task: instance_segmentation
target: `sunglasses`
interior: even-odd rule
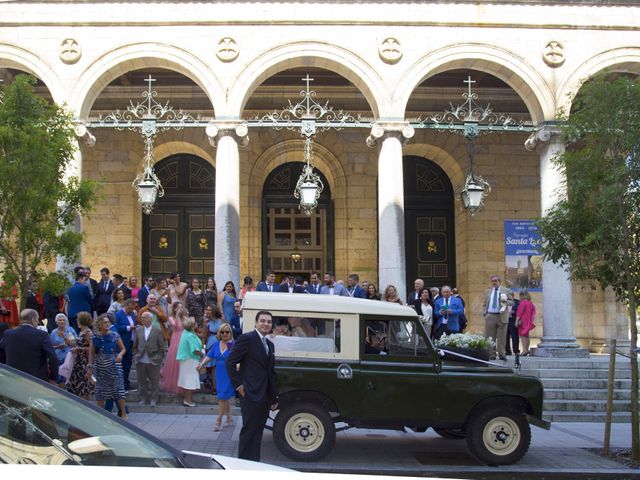
[[[231,331],[221,331],[221,334],[231,334]]]

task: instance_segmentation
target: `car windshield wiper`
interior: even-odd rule
[[[63,447],[63,442],[59,439],[52,438],[34,423],[22,414],[20,409],[10,406],[4,402],[0,401],[0,408],[5,411],[7,415],[22,422],[33,429],[53,447],[61,453],[71,461],[78,465],[82,465],[82,464],[78,456],[73,454]]]

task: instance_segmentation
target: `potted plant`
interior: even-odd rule
[[[474,361],[454,354],[458,354],[482,360],[488,361],[490,356],[490,350],[496,345],[491,337],[485,337],[481,334],[463,333],[453,333],[451,334],[444,334],[438,339],[434,343],[436,347],[444,352],[444,359],[462,362],[472,362]]]

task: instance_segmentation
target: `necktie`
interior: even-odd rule
[[[262,337],[262,341],[265,351],[268,356],[269,352],[268,346],[266,341],[266,337]]]
[[[272,284],[268,284],[268,288],[269,292],[272,292]]]
[[[491,306],[492,310],[497,310],[498,308],[498,290],[496,287],[493,294]]]
[[[104,287],[105,293],[108,287],[108,283],[106,280],[104,283]]]

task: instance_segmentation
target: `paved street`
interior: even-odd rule
[[[623,479],[640,478],[640,470],[630,468],[620,462],[604,458],[596,454],[594,450],[602,448],[604,425],[599,423],[564,423],[553,425],[549,432],[532,426],[532,442],[528,453],[518,464],[504,467],[488,467],[479,463],[467,453],[465,441],[441,439],[433,430],[422,433],[357,429],[346,430],[338,433],[334,450],[329,456],[317,463],[303,463],[293,462],[279,453],[273,442],[271,432],[264,433],[262,461],[303,471],[451,477],[480,479],[485,478],[543,479],[550,478],[609,478]],[[215,415],[179,415],[144,413],[131,413],[131,422],[178,448],[232,456],[236,455],[241,418],[237,416],[235,425],[220,432],[213,432]],[[630,424],[613,424],[612,436],[612,448],[628,448],[631,443]]]

